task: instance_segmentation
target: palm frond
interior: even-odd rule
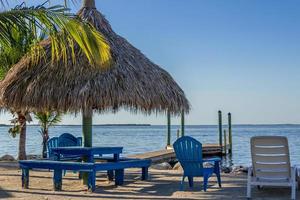
[[[69,45],[77,43],[92,65],[103,67],[107,66],[110,60],[110,48],[105,39],[95,28],[71,14],[66,14],[67,9],[62,6],[54,6],[46,8],[42,5],[34,7],[27,7],[22,4],[11,10],[0,13],[0,45],[4,48],[12,45],[11,30],[13,28],[20,32],[27,32],[31,31],[34,36],[38,32],[43,32],[43,34],[48,35],[52,44],[52,57],[53,61],[58,61],[62,60],[67,61],[66,56],[71,55],[74,62],[76,56],[72,54],[72,49],[75,48]],[[38,61],[41,57],[42,53],[38,52],[31,52],[32,58],[34,61]],[[42,51],[42,48],[35,46],[39,43],[35,42],[31,50],[34,51]],[[75,43],[70,43],[71,39],[75,41]]]
[[[61,123],[62,118],[61,114],[57,112],[37,112],[39,113],[35,113],[35,117],[39,122],[40,126],[41,124],[42,129],[47,129],[52,126],[58,124],[60,121]]]

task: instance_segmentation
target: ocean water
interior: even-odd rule
[[[93,126],[93,146],[124,146],[124,155],[140,153],[162,149],[166,146],[166,126]],[[227,158],[226,162],[235,165],[247,165],[251,162],[250,155],[250,150],[249,141],[252,136],[265,135],[276,135],[285,136],[288,138],[289,142],[291,158],[293,164],[300,164],[300,125],[236,125],[232,127],[233,141],[233,153],[232,158]],[[218,127],[211,125],[186,126],[186,134],[195,138],[203,143],[218,143]],[[8,133],[9,126],[0,126],[0,156],[7,154],[17,157],[18,145],[18,138],[12,138]],[[39,126],[27,126],[27,154],[41,154],[41,148],[42,138],[39,132]],[[57,136],[68,131],[76,136],[81,136],[81,126],[57,126],[50,128],[50,137]],[[172,126],[172,142],[176,141],[176,131],[181,127],[177,126]]]

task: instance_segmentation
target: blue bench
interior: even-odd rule
[[[95,191],[96,177],[96,172],[101,171],[107,171],[111,170],[115,171],[115,185],[122,185],[124,182],[124,170],[127,168],[142,168],[142,180],[148,180],[148,169],[151,164],[151,160],[146,160],[132,159],[130,160],[126,160],[118,162],[98,163],[93,163],[71,162],[60,161],[42,160],[31,160],[19,161],[20,167],[22,170],[22,187],[28,190],[29,184],[29,170],[34,169],[46,169],[54,171],[53,180],[54,191],[60,191],[62,188],[62,172],[65,170],[70,170],[82,172],[88,172],[88,191]]]
[[[56,161],[44,160],[25,160],[23,161],[19,161],[20,167],[22,170],[22,188],[28,189],[29,185],[29,170],[34,169],[43,169],[54,170],[53,179],[53,186],[55,191],[60,191],[62,187],[62,172],[66,170],[70,170],[84,172],[88,172],[89,176],[93,175],[94,168],[94,164],[92,163],[69,162]]]

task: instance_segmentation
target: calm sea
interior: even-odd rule
[[[140,153],[162,149],[166,146],[166,126],[93,126],[93,146],[124,146],[124,155]],[[237,125],[233,127],[233,154],[231,162],[235,165],[248,165],[250,161],[249,141],[250,137],[260,135],[279,135],[288,137],[290,147],[291,159],[293,164],[300,164],[300,125]],[[194,137],[203,143],[218,143],[218,126],[211,126],[201,125],[199,126],[186,126],[186,135]],[[7,132],[9,127],[5,126],[0,127],[0,156],[6,154],[17,156],[18,142],[18,138],[12,138]],[[28,126],[27,133],[27,154],[41,154],[41,149],[42,138],[40,134],[38,126]],[[81,126],[57,126],[50,129],[50,136],[57,136],[68,131],[76,136],[81,136]],[[179,126],[172,126],[172,141],[176,140],[176,132],[179,128]]]

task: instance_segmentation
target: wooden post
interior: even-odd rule
[[[219,126],[219,144],[222,149],[222,113],[219,109],[218,114],[218,118],[219,124],[218,122]]]
[[[181,117],[181,136],[184,136],[185,134],[185,115],[184,110],[182,110]]]
[[[177,133],[177,140],[180,136],[180,130],[178,128]]]
[[[228,113],[228,126],[229,140],[229,153],[232,154],[232,131],[231,122],[232,124],[231,119],[231,113]]]
[[[226,130],[224,130],[224,150],[225,156],[227,153],[227,145],[226,134]]]
[[[83,137],[84,147],[92,147],[92,117],[93,113],[92,109],[83,109],[82,114],[82,127]],[[86,185],[88,185],[88,174],[87,172],[83,172],[82,176],[83,180],[83,183]],[[85,157],[82,159],[86,162],[88,162],[88,159],[89,158]]]
[[[82,113],[82,129],[83,133],[84,147],[92,147],[92,111],[93,113],[92,109],[84,109]]]
[[[169,111],[167,111],[167,147],[171,145],[171,116]]]

